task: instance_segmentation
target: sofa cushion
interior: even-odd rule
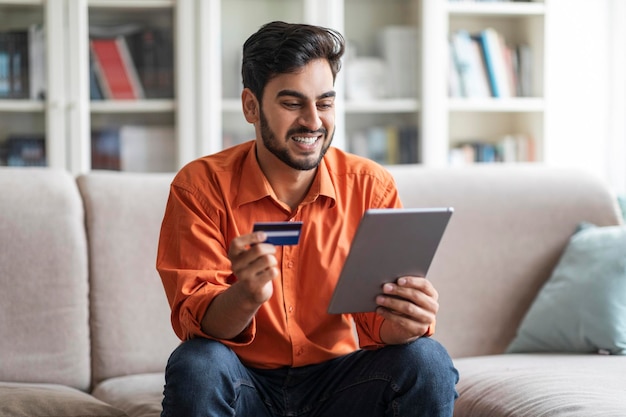
[[[57,383],[85,390],[90,387],[90,355],[89,350],[87,252],[83,206],[73,177],[68,172],[42,168],[4,168],[0,169],[0,271],[0,381]]]
[[[123,410],[131,417],[159,417],[162,410],[163,389],[165,384],[164,373],[141,374],[111,378],[103,382],[96,386],[92,394],[101,400]]]
[[[626,408],[626,397],[624,389],[626,385],[626,356],[563,354],[507,354],[502,355],[457,359],[454,362],[460,374],[460,380],[457,386],[459,397],[455,403],[454,417],[522,417],[555,416],[587,417],[592,416],[615,417],[624,417]]]
[[[66,386],[51,384],[40,384],[6,383],[0,382],[0,415],[14,417],[49,417],[53,416],[76,417],[119,417],[126,416],[125,413],[81,391]]]
[[[576,352],[585,353],[603,351],[614,354],[626,354],[626,226],[596,227],[589,224],[582,224],[579,230],[572,237],[550,279],[541,290],[521,324],[516,337],[508,348],[508,352]]]
[[[87,233],[89,241],[92,350],[94,385],[107,378],[139,373],[162,372],[165,368],[169,355],[179,342],[172,329],[170,322],[170,309],[156,267],[156,253],[160,227],[173,174],[137,174],[113,172],[91,172],[76,179],[85,204]]]

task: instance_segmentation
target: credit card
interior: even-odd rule
[[[302,226],[302,222],[290,221],[292,222],[260,222],[254,224],[253,231],[264,231],[267,236],[265,243],[270,243],[277,246],[284,245],[294,245],[298,244]]]

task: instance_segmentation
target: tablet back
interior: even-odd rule
[[[402,209],[369,209],[364,215],[355,234],[350,250],[328,308],[329,314],[368,312],[376,310],[375,296],[382,293],[382,285],[387,282],[392,282],[402,276],[420,276],[425,277],[452,213],[453,208],[404,208]]]

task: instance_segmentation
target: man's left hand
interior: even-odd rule
[[[387,283],[383,285],[383,293],[377,297],[376,301],[379,306],[376,312],[385,319],[380,331],[381,338],[387,344],[398,344],[410,342],[424,335],[434,322],[439,307],[438,300],[438,293],[430,282],[424,278],[418,277],[401,277],[394,283]]]

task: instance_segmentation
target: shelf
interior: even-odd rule
[[[448,98],[448,107],[449,111],[458,112],[497,112],[501,113],[512,112],[543,112],[545,107],[543,98],[516,98],[492,98],[482,99],[460,98]]]
[[[92,113],[146,113],[169,112],[173,112],[176,107],[174,100],[156,100],[113,100],[91,101],[90,107]]]
[[[346,113],[409,113],[419,111],[420,107],[419,101],[415,99],[383,99],[381,100],[370,100],[348,101],[345,102],[345,109]]]
[[[44,4],[44,0],[3,0],[2,2],[2,6],[41,6]]]
[[[7,99],[5,100],[0,100],[0,112],[43,112],[45,109],[45,105],[43,101],[36,100],[16,99]]]
[[[88,6],[91,8],[141,8],[143,9],[148,8],[171,8],[175,6],[176,2],[175,0],[88,0]]]
[[[545,3],[539,3],[458,3],[449,2],[447,6],[448,13],[452,16],[536,16],[545,14]]]

